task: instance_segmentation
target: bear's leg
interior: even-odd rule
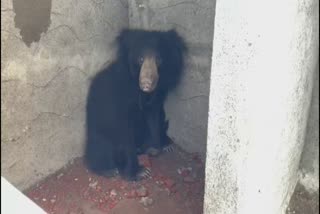
[[[162,104],[162,108],[160,110],[160,123],[161,131],[160,129],[161,143],[161,147],[162,151],[166,152],[170,152],[174,151],[174,147],[173,143],[171,139],[167,134],[169,123],[166,119],[164,107]]]
[[[113,153],[114,149],[111,142],[108,142],[108,139],[105,139],[105,137],[93,131],[91,131],[90,133],[89,131],[87,142],[85,154],[85,159],[89,169],[95,173],[99,175],[111,177],[109,176],[114,176],[118,173],[117,172],[116,166],[114,162]]]
[[[129,115],[129,120],[123,123],[122,130],[123,135],[117,137],[117,143],[116,141],[117,148],[117,152],[115,157],[115,161],[120,174],[124,179],[131,180],[138,180],[143,179],[150,176],[150,170],[146,169],[139,165],[137,150],[137,146],[135,140],[136,138],[135,134],[136,130],[134,126],[134,122]]]
[[[120,151],[117,155],[117,167],[121,176],[125,179],[131,181],[139,180],[144,179],[151,176],[151,172],[150,169],[144,168],[145,167],[139,165],[137,153],[135,148],[133,147],[128,147]]]
[[[162,130],[161,123],[161,109],[159,106],[155,106],[155,107],[147,112],[146,116],[146,120],[150,136],[149,134],[149,136],[150,140],[146,139],[149,141],[149,147],[147,151],[147,153],[153,156],[158,155],[162,147],[162,141],[161,143],[162,138],[161,134]]]
[[[152,156],[154,156],[158,155],[161,151],[166,152],[170,152],[174,151],[174,145],[172,141],[168,136],[167,134],[168,126],[168,121],[165,120],[165,113],[163,105],[160,105],[155,107],[147,112],[146,117],[146,119],[148,127],[148,133],[146,136],[145,140],[147,148],[146,153]]]

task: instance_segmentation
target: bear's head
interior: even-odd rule
[[[180,78],[184,63],[184,55],[187,50],[185,42],[178,34],[175,30],[163,31],[165,32],[157,31],[134,30],[126,29],[121,31],[116,40],[118,47],[118,59],[120,59],[122,63],[126,64],[130,73],[137,83],[142,91],[146,93],[151,93],[157,88],[165,90],[168,90],[176,86]]]

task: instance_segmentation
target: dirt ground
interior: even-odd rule
[[[150,178],[139,182],[127,182],[118,177],[108,178],[97,176],[88,171],[85,167],[82,159],[77,159],[63,169],[26,191],[25,194],[34,201],[47,212],[51,214],[128,214],[164,214],[201,214],[203,207],[204,181],[204,165],[197,154],[189,154],[184,152],[176,146],[173,152],[163,154],[155,158],[149,158],[146,156],[140,156],[141,163],[150,168],[152,173]]]
[[[176,146],[174,152],[163,154],[156,158],[149,158],[146,156],[140,156],[140,160],[143,165],[150,168],[152,173],[150,178],[139,182],[127,182],[118,177],[108,178],[97,176],[89,172],[85,167],[82,159],[76,159],[66,167],[25,192],[25,194],[50,214],[156,214],[202,214],[203,205],[204,183],[204,165],[197,154],[188,154]],[[300,185],[297,186],[286,213],[289,214],[319,214],[319,193],[310,194]]]
[[[302,185],[298,184],[295,189],[294,193],[290,201],[289,206],[286,213],[289,214],[319,214],[319,192],[313,194],[309,194],[304,188]]]

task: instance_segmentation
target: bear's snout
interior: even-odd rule
[[[140,89],[144,92],[149,93],[153,91],[156,87],[158,82],[159,76],[157,67],[156,62],[154,57],[146,57],[143,62],[140,72],[139,81]]]

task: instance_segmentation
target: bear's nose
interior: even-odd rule
[[[152,82],[147,80],[142,82],[141,81],[140,87],[142,91],[147,92],[151,92],[152,90]]]

